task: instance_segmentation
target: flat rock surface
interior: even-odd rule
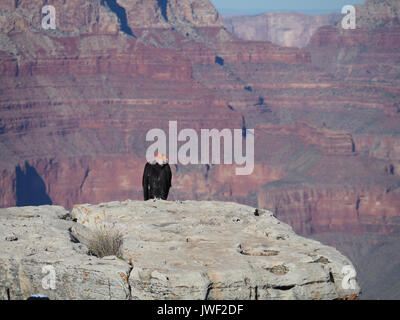
[[[0,300],[23,300],[34,294],[41,293],[52,299],[95,299],[99,300],[118,299],[126,299],[130,297],[129,285],[126,280],[131,268],[128,263],[115,257],[111,259],[101,259],[88,255],[86,246],[71,241],[69,229],[77,223],[70,221],[64,220],[68,213],[64,208],[55,206],[43,206],[39,207],[20,207],[0,209]],[[51,281],[53,270],[55,278],[54,287]]]
[[[197,201],[171,202],[157,200],[148,202],[138,201],[111,202],[98,205],[83,205],[75,206],[72,212],[72,218],[92,230],[115,228],[124,234],[124,242],[123,253],[124,259],[131,262],[133,267],[128,280],[132,291],[132,297],[142,299],[336,299],[359,292],[358,284],[356,290],[346,290],[342,289],[343,267],[348,265],[352,266],[351,262],[335,249],[296,235],[289,226],[276,219],[271,212],[233,203]]]
[[[233,203],[188,201],[167,202],[159,200],[143,202],[127,200],[96,205],[76,205],[71,213],[59,206],[19,207],[0,209],[0,299],[25,299],[34,294],[43,294],[52,299],[258,299],[336,299],[359,292],[358,284],[354,290],[343,290],[342,283],[344,266],[353,264],[335,249],[296,235],[289,226],[274,218],[271,212]],[[93,235],[95,230],[119,230],[123,235],[122,257],[108,256],[101,258],[89,255],[88,241]]]

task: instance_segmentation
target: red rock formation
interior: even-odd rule
[[[40,32],[42,27],[42,7],[46,5],[51,5],[55,7],[56,11],[56,22],[57,30],[63,32],[52,31],[60,36],[71,35],[75,35],[81,33],[110,33],[115,34],[120,30],[117,16],[111,12],[103,5],[101,5],[102,1],[98,0],[89,2],[82,0],[74,0],[66,1],[60,0],[40,1],[34,2],[27,0],[8,0],[0,5],[3,14],[7,19],[4,24],[7,26],[8,32],[17,32],[29,30]]]
[[[400,4],[397,0],[365,0],[364,4],[356,4],[357,26],[358,28],[367,29],[375,29],[384,25],[390,26],[394,24],[397,25],[399,16]]]
[[[319,129],[311,126],[304,122],[300,121],[292,125],[280,126],[268,124],[269,125],[260,125],[256,128],[259,133],[260,134],[282,136],[295,136],[303,143],[314,147],[319,150],[325,155],[354,155],[354,143],[351,135],[347,132],[333,131],[323,128]]]
[[[0,73],[5,76],[9,76],[11,77],[17,75],[18,71],[18,64],[17,59],[12,56],[8,54],[8,52],[1,51],[0,54]]]
[[[397,76],[399,71],[398,65],[400,41],[399,2],[395,0],[385,0],[379,1],[367,0],[365,4],[356,6],[356,29],[352,30],[343,30],[340,25],[335,27],[324,27],[318,30],[311,39],[307,48],[311,53],[313,63],[318,66],[330,72],[334,72],[341,79],[350,81],[355,80],[379,82],[387,84],[397,84],[398,80]]]
[[[393,191],[383,188],[368,186],[348,189],[344,186],[317,185],[311,186],[299,184],[295,187],[291,186],[279,188],[267,188],[264,193],[260,193],[258,199],[261,206],[274,209],[278,218],[290,224],[297,232],[308,235],[341,230],[341,231],[354,233],[375,232],[383,234],[398,233],[399,229],[398,221],[399,193],[398,186]]]
[[[173,26],[180,28],[185,25],[190,28],[197,27],[222,27],[223,23],[220,15],[208,0],[184,0],[186,1],[173,0],[167,1],[147,0],[145,6],[141,0],[117,0],[119,5],[125,8],[130,27],[133,28],[169,28]]]

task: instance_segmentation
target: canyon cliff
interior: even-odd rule
[[[298,47],[302,48],[306,46],[312,36],[320,27],[334,25],[338,23],[342,18],[340,12],[322,15],[311,15],[295,12],[268,12],[263,14],[244,16],[230,16],[224,17],[224,23],[226,28],[235,35],[243,40],[266,41],[270,41],[276,44],[287,47]]]
[[[64,206],[69,210],[74,204],[142,199],[141,177],[145,163],[146,133],[154,128],[168,129],[168,120],[178,121],[179,129],[255,129],[255,169],[251,176],[235,176],[235,165],[174,165],[170,200],[211,200],[232,201],[273,210],[278,218],[291,224],[296,232],[306,235],[329,232],[398,234],[400,227],[399,213],[400,171],[400,75],[399,60],[400,32],[395,1],[368,1],[356,9],[359,13],[357,30],[343,30],[338,26],[320,27],[304,49],[283,47],[267,41],[242,41],[223,27],[222,18],[208,1],[82,1],[9,1],[0,3],[0,207],[51,204]],[[57,30],[43,30],[41,26],[41,9],[44,4],[54,4],[57,14]]]

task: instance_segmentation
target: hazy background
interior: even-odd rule
[[[309,14],[323,14],[333,12],[341,12],[342,7],[346,5],[351,5],[359,3],[364,3],[364,0],[301,0],[303,1],[295,0],[246,0],[248,1],[240,0],[211,0],[211,1],[221,14],[225,15],[248,14],[257,14],[274,11],[292,11],[301,12]]]

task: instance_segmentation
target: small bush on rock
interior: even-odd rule
[[[94,232],[92,238],[90,239],[88,244],[89,254],[96,256],[100,258],[107,256],[111,256],[113,255],[117,257],[122,257],[123,236],[121,232],[113,228],[107,228],[105,225],[104,227]]]

